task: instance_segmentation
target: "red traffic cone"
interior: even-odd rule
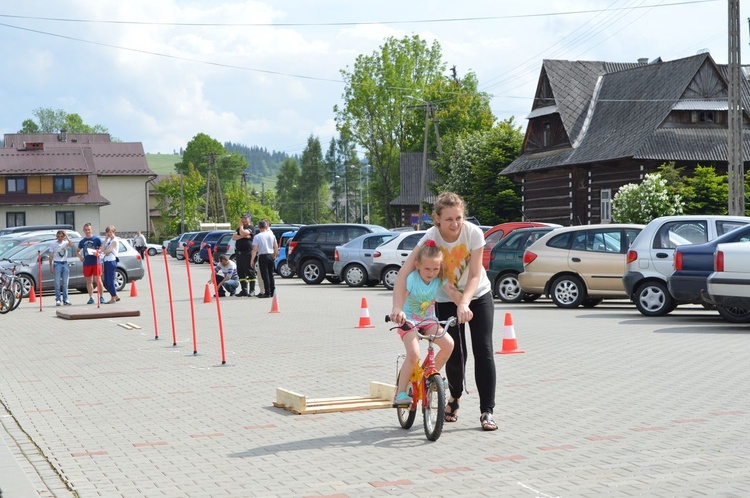
[[[272,309],[268,312],[271,313],[280,313],[280,310],[279,310],[277,298],[276,291],[274,290],[272,305]]]
[[[372,326],[370,317],[367,303],[366,298],[362,298],[361,303],[361,311],[360,315],[359,324],[356,328],[374,328],[374,324]]]
[[[31,286],[30,289],[28,300],[28,302],[32,303],[36,302],[37,298],[36,297],[34,286]]]
[[[495,353],[497,354],[510,354],[525,353],[525,351],[518,349],[511,313],[506,313],[503,330],[503,335],[502,350]]]
[[[130,297],[138,297],[138,294],[136,286],[136,281],[134,280],[131,282]]]
[[[204,298],[203,302],[206,303],[211,303],[212,301],[211,293],[210,288],[210,284],[206,282],[204,294]]]

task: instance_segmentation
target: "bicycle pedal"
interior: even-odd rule
[[[398,403],[394,402],[392,405],[393,408],[410,408],[411,406],[411,402],[407,403]]]

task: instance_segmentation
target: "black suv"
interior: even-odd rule
[[[289,242],[287,258],[289,267],[308,284],[319,284],[325,278],[334,283],[338,283],[339,279],[333,275],[333,268],[335,247],[366,233],[387,232],[386,228],[376,225],[350,224],[319,224],[300,227],[293,239]]]

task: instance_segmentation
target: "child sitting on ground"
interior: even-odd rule
[[[424,244],[415,248],[418,252],[415,262],[416,269],[406,277],[406,296],[404,309],[394,322],[402,325],[406,319],[416,324],[427,321],[418,327],[422,335],[435,335],[440,333],[442,329],[437,322],[434,301],[441,286],[454,301],[460,300],[460,294],[445,278],[442,262],[443,258],[442,253],[433,240],[427,240]],[[393,403],[393,407],[402,407],[411,403],[412,398],[406,391],[411,374],[419,360],[419,345],[416,333],[413,327],[406,330],[401,328],[397,329],[406,349],[406,357],[400,371],[396,396]],[[446,335],[433,341],[441,348],[435,358],[435,368],[439,371],[444,367],[454,347],[454,342],[450,335]]]

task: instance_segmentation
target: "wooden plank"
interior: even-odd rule
[[[383,400],[387,401],[391,401],[394,399],[396,392],[396,386],[388,384],[372,381],[370,384],[370,396],[374,396]]]
[[[371,396],[355,396],[324,398],[311,399],[306,396],[281,388],[276,389],[276,399],[273,403],[274,406],[299,414],[325,413],[371,409],[391,408],[393,398],[395,394],[395,386],[377,382],[372,382],[370,386]]]
[[[132,328],[129,324],[125,323],[118,323],[117,325],[128,330],[132,330]]]
[[[58,310],[56,312],[57,317],[70,320],[83,319],[117,318],[122,317],[140,316],[140,311],[136,310],[123,308],[116,306],[103,306],[98,309],[94,307],[76,307]]]
[[[142,327],[136,324],[127,322],[129,323],[125,323],[133,329],[138,329],[138,330],[142,329]]]
[[[279,406],[289,410],[295,411],[297,413],[302,413],[306,407],[306,396],[286,390],[281,388],[277,388],[276,393],[276,401],[275,406]]]

